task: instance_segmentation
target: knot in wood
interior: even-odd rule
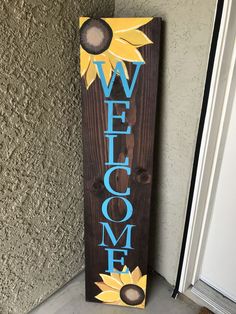
[[[95,194],[103,192],[105,187],[104,184],[103,180],[100,178],[95,178],[95,179],[92,185],[92,190]]]
[[[143,184],[147,184],[151,182],[151,174],[145,169],[140,167],[135,170],[135,178],[136,182]]]

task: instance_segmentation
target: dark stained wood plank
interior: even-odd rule
[[[127,187],[131,187],[131,194],[127,197],[133,205],[134,212],[128,223],[136,225],[132,232],[132,244],[134,248],[125,259],[125,263],[132,270],[139,265],[142,274],[147,274],[148,241],[150,216],[153,162],[153,154],[155,130],[156,110],[158,103],[157,91],[158,81],[158,70],[160,46],[161,19],[155,17],[152,21],[140,28],[154,43],[139,49],[145,61],[145,65],[141,67],[133,94],[130,100],[131,108],[126,110],[126,123],[121,123],[118,119],[114,120],[115,124],[114,129],[125,130],[129,124],[133,127],[130,135],[119,135],[115,142],[115,161],[123,161],[125,156],[129,156],[129,165],[132,173],[129,177],[124,170],[117,171],[111,177],[111,184],[117,191],[125,191]],[[84,79],[82,79],[82,98],[83,102],[82,109],[83,145],[84,171],[84,197],[85,231],[86,279],[86,299],[89,301],[100,302],[94,297],[102,291],[93,283],[101,280],[99,273],[104,273],[107,266],[107,252],[102,248],[98,246],[102,238],[102,225],[98,222],[105,221],[101,211],[102,202],[112,195],[108,193],[104,185],[104,174],[109,167],[104,164],[108,159],[108,142],[104,134],[107,127],[107,107],[99,78],[86,90]],[[114,219],[120,219],[125,210],[124,202],[115,199],[111,204],[109,211]],[[127,100],[122,90],[120,80],[117,75],[110,99]],[[109,223],[115,236],[119,236],[121,232],[127,223]],[[123,111],[124,107],[117,104],[115,108],[117,115]],[[126,63],[129,73],[134,73],[134,66],[130,63]],[[126,244],[124,236],[119,243],[119,247]],[[112,248],[112,243],[107,239]],[[117,269],[121,270],[118,264]]]

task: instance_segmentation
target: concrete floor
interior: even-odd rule
[[[85,302],[84,291],[84,272],[76,277],[65,286],[53,295],[47,300],[31,312],[29,314],[87,314],[85,313],[94,314],[128,314],[134,313],[157,314],[198,314],[201,308],[188,299],[181,297],[176,300],[171,298],[172,288],[163,278],[155,274],[152,277],[150,281],[149,294],[148,302],[145,310],[134,309],[95,303]]]

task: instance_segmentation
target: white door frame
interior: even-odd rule
[[[180,281],[179,292],[185,293],[195,284],[199,277],[204,249],[204,245],[211,215],[212,204],[214,199],[214,193],[217,181],[219,169],[221,162],[228,122],[229,121],[236,84],[236,47],[235,43],[236,31],[236,0],[225,0],[222,15],[220,28],[212,76],[206,115],[203,132],[199,157],[193,199],[183,264]]]

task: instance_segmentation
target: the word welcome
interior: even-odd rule
[[[92,62],[96,65],[101,81],[101,83],[105,98],[109,98],[111,94],[115,78],[118,73],[127,99],[128,100],[105,100],[105,104],[107,107],[108,116],[107,125],[107,129],[104,134],[108,141],[108,160],[105,164],[108,168],[104,176],[104,184],[108,192],[112,195],[103,201],[102,208],[101,208],[105,221],[100,222],[102,230],[102,238],[99,246],[104,248],[107,252],[107,267],[106,272],[114,272],[115,264],[125,266],[125,257],[128,256],[129,250],[135,249],[132,246],[132,231],[135,225],[129,224],[129,220],[133,217],[133,207],[131,203],[127,198],[131,193],[130,187],[127,187],[126,191],[122,192],[114,190],[110,183],[110,178],[111,174],[120,169],[126,171],[127,175],[131,176],[131,169],[129,166],[129,158],[126,156],[124,162],[116,162],[114,159],[114,151],[115,139],[120,135],[124,135],[131,134],[131,126],[128,126],[126,130],[113,130],[113,123],[115,119],[120,119],[123,124],[126,120],[126,115],[124,110],[120,115],[114,115],[114,105],[116,104],[123,105],[126,110],[130,109],[130,103],[129,99],[132,95],[140,69],[144,62],[133,62],[135,69],[133,77],[130,84],[126,78],[124,69],[121,62],[117,62],[116,66],[109,84],[107,84],[103,70],[103,64],[106,62],[100,61]],[[110,217],[108,209],[109,207],[109,203],[116,198],[120,199],[125,205],[126,211],[125,215],[118,220],[115,220]],[[124,227],[119,236],[120,237],[115,237],[109,222],[118,223],[116,224],[125,223]],[[113,247],[109,247],[106,243],[105,234],[109,237]],[[119,246],[120,238],[125,237],[125,244],[121,247]],[[125,272],[126,273],[130,272],[129,271],[128,267]],[[115,271],[121,273],[123,271]]]

